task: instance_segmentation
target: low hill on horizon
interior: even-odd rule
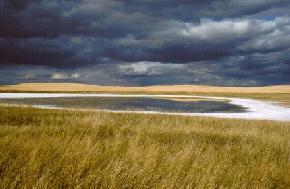
[[[108,86],[92,85],[77,83],[19,83],[21,84],[10,85],[6,85],[0,86],[0,92],[8,91],[23,92],[29,92],[27,91],[36,92],[185,92],[192,93],[197,92],[195,93],[211,92],[215,93],[216,92],[239,93],[290,93],[290,85],[262,86],[264,87],[224,87],[201,85],[159,85],[139,87],[115,86]]]

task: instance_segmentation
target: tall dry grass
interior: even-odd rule
[[[0,188],[157,188],[290,188],[290,124],[285,122],[231,120],[210,118],[151,115],[123,114],[83,112],[78,111],[40,110],[29,108],[15,108],[1,107],[0,112]]]

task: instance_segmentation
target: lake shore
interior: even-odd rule
[[[210,117],[227,118],[244,119],[263,120],[286,121],[290,121],[290,108],[284,107],[273,102],[267,102],[258,100],[238,98],[222,97],[203,96],[193,95],[156,95],[140,94],[136,95],[116,94],[82,94],[48,93],[0,93],[0,98],[4,99],[7,98],[11,99],[28,98],[44,98],[67,97],[104,97],[135,98],[139,97],[160,98],[192,98],[216,100],[227,100],[230,104],[241,106],[247,109],[247,111],[242,113],[177,113],[154,111],[141,111],[103,110],[97,110],[100,111],[112,112],[123,113],[131,113],[154,114],[174,115],[185,116],[203,116]],[[44,105],[36,105],[32,107],[47,109],[59,109],[62,107],[56,107]]]

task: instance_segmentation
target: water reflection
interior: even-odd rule
[[[57,98],[37,98],[15,99],[1,99],[0,102],[3,103],[17,104],[32,105],[42,105],[67,108],[91,109],[120,110],[143,111],[150,111],[173,112],[196,113],[205,113],[228,112],[243,112],[246,110],[239,106],[231,104],[227,102],[223,101],[211,101],[207,100],[193,101],[175,101],[168,99],[144,98],[136,97],[138,98],[110,97],[59,97]]]

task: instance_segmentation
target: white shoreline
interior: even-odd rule
[[[193,95],[158,95],[136,94],[132,94],[128,95],[124,94],[73,94],[51,93],[0,93],[0,99],[10,99],[33,98],[41,98],[64,97],[128,97],[132,98],[137,97],[146,97],[169,98],[198,98],[218,100],[228,100],[232,104],[241,106],[247,108],[248,112],[238,113],[173,113],[153,111],[125,111],[103,110],[99,110],[109,112],[128,113],[132,113],[155,114],[171,115],[190,116],[201,116],[212,117],[225,118],[248,119],[263,120],[286,121],[290,121],[290,108],[284,107],[280,105],[269,102],[259,101],[261,100],[244,99],[240,98],[218,97],[203,96]],[[49,109],[62,109],[62,108],[44,105],[35,105],[34,107],[38,108]]]

